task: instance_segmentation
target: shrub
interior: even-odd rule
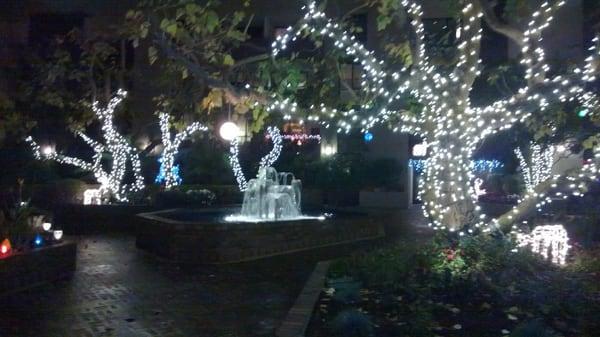
[[[330,328],[334,336],[345,337],[367,337],[374,336],[374,330],[371,321],[367,315],[355,309],[350,309],[341,312],[332,320]]]
[[[212,205],[215,200],[215,194],[207,189],[201,189],[199,190],[190,190],[184,191],[178,190],[162,191],[155,194],[153,204],[159,207],[204,207]]]
[[[83,191],[87,188],[87,184],[81,180],[75,179],[60,179],[44,185],[38,185],[33,187],[31,203],[40,207],[47,208],[51,206],[65,204],[81,203],[82,199]]]

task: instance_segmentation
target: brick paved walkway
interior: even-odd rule
[[[133,237],[98,236],[80,238],[77,270],[73,278],[23,293],[0,299],[0,336],[47,336],[66,337],[89,336],[205,336],[216,337],[271,336],[285,316],[314,266],[315,261],[311,259],[290,257],[223,267],[181,267],[155,258],[136,249]]]

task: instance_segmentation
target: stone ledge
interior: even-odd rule
[[[320,261],[316,266],[300,294],[281,325],[276,332],[276,337],[303,337],[305,333],[309,323],[317,301],[324,285],[325,277],[330,265],[330,261]]]
[[[70,277],[75,270],[76,264],[77,245],[74,242],[66,241],[61,243],[36,249],[22,253],[16,253],[0,260],[0,296],[6,295],[27,289],[60,279]]]

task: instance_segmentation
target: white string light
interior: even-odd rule
[[[280,131],[277,127],[270,127],[267,128],[268,138],[272,139],[273,147],[268,154],[261,158],[259,165],[259,172],[260,169],[272,166],[280,156],[282,148],[282,137]],[[230,150],[230,163],[239,188],[243,193],[247,188],[247,181],[240,164],[239,163],[239,143],[237,138],[231,139]]]
[[[104,144],[99,143],[80,132],[76,134],[85,141],[95,151],[91,163],[78,158],[66,156],[52,151],[43,151],[30,135],[26,140],[31,145],[35,158],[41,160],[52,160],[64,164],[75,166],[85,170],[93,172],[96,179],[101,185],[100,189],[103,195],[108,194],[120,202],[127,202],[129,194],[140,191],[145,187],[141,171],[140,159],[138,153],[116,129],[114,125],[114,111],[127,95],[126,91],[119,89],[116,94],[108,103],[106,107],[100,108],[97,100],[92,105],[92,109],[102,125],[101,129],[103,134]],[[128,161],[134,177],[134,183],[130,185],[124,183]],[[105,152],[111,155],[110,171],[105,171],[102,165],[102,157]]]
[[[170,121],[171,117],[165,113],[161,113],[159,116],[159,121],[162,138],[161,137],[163,148],[160,160],[161,165],[159,171],[159,175],[162,173],[165,188],[168,190],[174,186],[179,185],[180,181],[178,178],[178,171],[175,167],[174,163],[181,144],[184,141],[197,131],[206,131],[209,129],[198,122],[195,122],[189,125],[182,131],[178,133],[173,137],[171,133],[171,126]]]
[[[508,221],[513,221],[519,217],[519,204],[502,218],[492,219],[485,215],[476,203],[473,187],[470,183],[474,177],[470,159],[477,146],[488,136],[524,121],[536,111],[544,110],[552,103],[577,101],[590,110],[598,109],[598,95],[586,89],[586,84],[595,80],[600,57],[597,38],[583,69],[576,69],[571,73],[559,76],[548,77],[550,67],[545,63],[541,35],[549,26],[556,11],[564,5],[565,1],[544,2],[533,15],[524,34],[521,63],[525,65],[527,84],[513,96],[482,107],[472,105],[469,98],[473,82],[480,74],[481,62],[479,58],[482,12],[477,1],[464,1],[457,37],[458,63],[451,71],[442,71],[429,62],[425,48],[421,6],[413,1],[403,0],[402,4],[406,9],[416,36],[416,46],[412,66],[403,68],[396,72],[385,70],[385,65],[351,35],[317,8],[314,2],[304,7],[305,14],[295,27],[289,27],[273,44],[273,56],[277,56],[288,48],[289,43],[306,36],[317,36],[330,39],[333,44],[363,68],[362,91],[378,96],[356,109],[345,111],[327,107],[323,104],[311,105],[307,120],[322,124],[325,128],[336,127],[338,132],[349,132],[351,128],[358,127],[363,132],[396,116],[401,122],[392,130],[417,134],[428,144],[430,153],[424,179],[419,184],[419,196],[423,203],[423,210],[434,229],[449,229],[463,235],[477,231],[487,232]],[[556,182],[565,179],[575,195],[580,194],[582,180],[595,178],[597,167],[590,163],[574,174],[556,178]],[[287,121],[303,109],[290,97],[274,99],[267,107],[267,111],[281,111]],[[390,109],[390,104],[401,99],[406,92],[414,97],[423,107],[418,117]],[[543,192],[526,196],[522,202],[530,202],[535,199],[534,204],[544,206],[549,198]]]
[[[552,169],[554,163],[555,147],[551,145],[544,149],[540,145],[531,143],[530,146],[530,152],[529,162],[525,159],[520,149],[516,148],[514,151],[519,161],[519,165],[522,171],[527,191],[532,193],[537,185],[547,180],[551,177]]]
[[[544,257],[544,259],[549,259],[556,264],[564,265],[570,248],[568,234],[562,225],[545,225],[535,227],[529,234],[519,233],[517,235],[517,243],[518,247],[528,247],[531,251]]]

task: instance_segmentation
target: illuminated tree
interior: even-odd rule
[[[270,167],[275,163],[281,154],[282,146],[282,137],[280,131],[277,127],[267,127],[267,134],[273,143],[273,147],[269,153],[262,157],[259,163],[259,169]],[[239,143],[237,137],[231,141],[230,150],[230,163],[239,188],[243,193],[247,188],[247,179],[246,179],[239,162]]]
[[[159,115],[159,121],[162,138],[163,151],[159,160],[161,165],[156,181],[160,183],[164,183],[165,188],[167,189],[180,184],[180,179],[178,175],[178,166],[174,166],[175,158],[183,141],[184,141],[197,131],[206,131],[209,129],[198,122],[195,122],[189,125],[182,131],[178,133],[173,137],[171,134],[171,129],[170,116],[164,112]]]
[[[542,150],[542,145],[531,143],[529,149],[529,160],[527,160],[520,149],[516,148],[514,151],[519,161],[519,165],[525,182],[527,192],[531,193],[534,192],[536,186],[551,178],[552,168],[554,164],[555,147],[551,145]]]
[[[574,195],[584,191],[586,182],[595,179],[598,168],[596,162],[591,162],[574,171],[539,182],[512,211],[496,219],[486,216],[477,205],[472,184],[474,178],[470,161],[475,149],[487,136],[509,128],[545,110],[552,104],[577,104],[593,113],[598,109],[598,97],[589,90],[589,85],[596,80],[600,57],[597,46],[591,48],[593,55],[586,59],[583,67],[561,75],[553,75],[545,61],[542,34],[549,27],[555,13],[566,1],[544,2],[533,14],[524,32],[502,23],[496,18],[491,4],[486,0],[466,0],[460,2],[462,7],[456,33],[456,60],[452,66],[439,66],[431,62],[426,49],[421,6],[414,1],[402,0],[401,4],[407,12],[414,35],[411,44],[411,63],[395,71],[387,68],[385,64],[347,32],[342,25],[330,20],[313,2],[305,7],[305,15],[295,26],[290,28],[273,43],[273,55],[277,56],[288,48],[288,43],[302,38],[329,39],[333,45],[363,67],[362,90],[367,94],[376,96],[355,109],[345,110],[328,107],[324,104],[313,107],[307,118],[346,133],[356,126],[365,132],[378,123],[395,124],[394,130],[419,135],[428,145],[429,158],[420,192],[424,211],[434,229],[447,229],[464,234],[507,227],[549,201],[549,195],[562,194],[561,188],[568,188]],[[524,77],[526,84],[514,95],[483,106],[477,106],[471,102],[470,95],[474,82],[481,72],[480,50],[483,18],[496,31],[507,36],[521,47],[521,62],[526,68]],[[271,111],[282,111],[286,119],[301,118],[299,114],[312,108],[300,106],[292,96],[273,101],[269,107]],[[409,100],[415,101],[422,107],[418,113],[409,112],[404,103]]]
[[[127,95],[126,91],[119,90],[104,108],[99,107],[99,102],[95,101],[92,106],[93,112],[102,125],[101,127],[104,143],[99,143],[80,132],[76,134],[95,151],[91,161],[64,155],[56,152],[49,147],[42,148],[35,142],[31,136],[26,139],[30,144],[36,159],[45,160],[52,160],[64,164],[75,166],[87,171],[91,171],[101,185],[100,189],[102,193],[121,202],[127,202],[130,194],[140,191],[144,188],[144,184],[138,152],[129,143],[116,129],[114,123],[114,111]],[[131,166],[134,182],[130,184],[125,184],[128,162]],[[109,154],[110,162],[108,171],[104,167],[102,161],[105,154]]]

